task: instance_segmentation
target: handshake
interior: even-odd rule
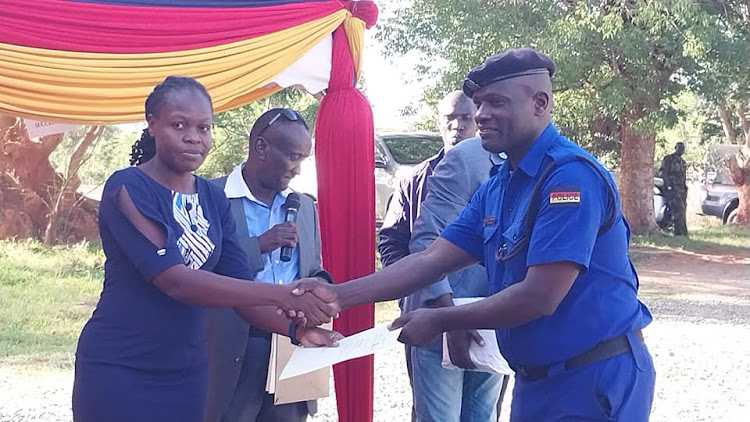
[[[276,311],[278,315],[283,315],[301,325],[309,327],[315,327],[331,321],[331,319],[337,317],[342,308],[335,286],[320,278],[314,277],[301,279],[285,287],[288,293],[279,299]]]
[[[340,311],[361,303],[368,303],[368,298],[357,297],[355,292],[347,288],[348,283],[333,285],[322,279],[314,277],[302,279],[285,287],[286,292],[279,301],[276,312],[294,321],[301,326],[312,328],[328,322],[333,318],[337,317]],[[402,329],[398,341],[415,346],[424,345],[445,331],[441,326],[440,322],[445,308],[428,309],[422,308],[411,312],[398,318],[390,324],[389,330]],[[473,341],[480,345],[484,343],[476,332],[461,332],[461,343],[467,345]],[[454,338],[449,337],[449,345],[452,351],[451,356],[469,356],[464,353],[453,351]],[[463,367],[471,367],[468,363]]]

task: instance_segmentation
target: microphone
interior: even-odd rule
[[[293,192],[288,195],[285,203],[284,207],[286,211],[285,218],[285,222],[296,222],[299,209],[300,205],[300,198],[299,194]],[[283,262],[290,262],[293,248],[289,247],[282,247],[280,255],[280,260]]]

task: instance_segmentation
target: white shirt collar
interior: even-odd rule
[[[230,199],[241,198],[245,198],[265,206],[268,206],[255,197],[248,187],[243,177],[242,171],[245,165],[245,162],[243,162],[235,167],[229,175],[228,175],[224,190],[226,195]],[[276,194],[281,195],[284,200],[286,200],[287,196],[294,191],[288,188]]]

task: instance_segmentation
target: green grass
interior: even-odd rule
[[[90,316],[102,287],[104,256],[99,245],[94,243],[81,243],[69,246],[50,248],[33,241],[0,241],[0,361],[4,364],[18,363],[43,362],[56,366],[70,365],[78,336],[83,325]]]
[[[381,302],[375,304],[375,325],[379,325],[389,323],[391,322],[400,316],[400,310],[398,306],[398,301],[394,300],[395,301]]]
[[[102,284],[104,256],[98,243],[82,243],[61,247],[47,247],[35,241],[0,241],[0,365],[21,365],[39,367],[69,367],[72,363],[76,342],[81,329],[90,316],[100,293]],[[677,249],[699,253],[713,253],[750,255],[750,228],[709,223],[690,227],[690,239],[667,235],[634,236],[632,244],[636,247],[649,247]],[[399,311],[396,301],[376,304],[376,324],[388,323],[399,316]]]
[[[709,224],[689,227],[689,238],[675,236],[668,234],[657,234],[641,236],[633,236],[630,246],[677,249],[697,253],[737,254],[746,255],[750,254],[750,227],[746,227],[734,225],[725,225],[716,222]]]

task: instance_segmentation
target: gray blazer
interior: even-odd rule
[[[240,372],[245,355],[250,327],[232,308],[209,308],[206,313],[206,329],[209,360],[209,384],[204,421],[211,422],[219,421],[228,409],[238,383]],[[330,275],[322,268],[320,235],[316,207],[312,199],[305,195],[300,195],[300,208],[298,214],[298,227],[299,273],[302,278],[318,276],[331,280]],[[257,237],[249,236],[245,222],[244,206],[241,199],[230,199],[231,211],[237,223],[237,236],[243,248],[248,254],[251,268],[254,274],[264,269]],[[317,411],[317,401],[309,401],[307,407],[312,415]],[[223,189],[226,183],[227,177],[212,180]],[[266,373],[258,375],[263,377],[265,384]]]
[[[425,250],[433,241],[437,239],[444,228],[459,216],[481,184],[488,180],[492,169],[504,161],[498,156],[483,149],[480,138],[471,138],[462,142],[447,152],[427,181],[427,195],[420,208],[420,215],[414,225],[410,242],[410,252],[414,253]],[[407,297],[404,308],[406,312],[423,307],[426,301],[432,300],[444,294],[451,293],[455,297],[483,297],[488,295],[488,281],[485,269],[478,264],[455,273]]]

